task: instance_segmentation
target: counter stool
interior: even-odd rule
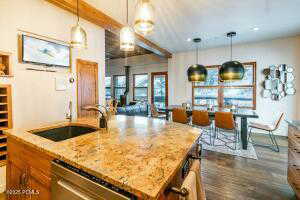
[[[172,112],[172,118],[173,122],[181,123],[186,124],[190,123],[189,122],[189,119],[186,112],[186,109],[180,108],[174,108]]]
[[[203,110],[193,110],[192,113],[192,125],[195,126],[200,127],[203,131],[203,133],[201,135],[200,140],[205,143],[209,145],[213,145],[212,139],[213,135],[213,124],[209,117],[208,111]],[[208,136],[207,135],[209,136],[209,142],[205,141],[204,136]]]
[[[237,129],[237,124],[235,123],[233,113],[229,112],[216,112],[215,115],[215,132],[216,136],[215,138],[224,142],[224,146],[225,146],[233,150],[236,150],[237,148],[237,144],[239,141],[239,133]],[[231,143],[235,144],[234,145],[234,148],[230,146],[227,145]],[[219,135],[221,135],[225,138],[219,138]],[[232,137],[233,135],[233,139]]]

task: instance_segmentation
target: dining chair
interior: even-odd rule
[[[233,150],[236,150],[237,148],[237,144],[239,140],[239,133],[237,129],[237,125],[235,122],[234,117],[232,112],[221,112],[219,111],[215,113],[215,135],[216,133],[215,139],[222,140],[220,141],[224,142],[224,146],[225,146]],[[234,144],[234,148],[228,145],[229,143]],[[219,135],[223,136],[223,138],[220,138]]]
[[[186,112],[186,109],[180,108],[174,108],[172,112],[172,118],[173,122],[184,123],[182,124],[187,124],[189,123],[189,119]]]
[[[150,107],[151,117],[158,118],[166,118],[166,115],[158,112],[157,107],[156,108],[155,104],[151,104]]]
[[[272,124],[267,124],[252,122],[249,123],[249,133],[248,142],[258,146],[267,147],[271,148],[273,151],[278,152],[280,151],[279,147],[274,134],[273,132],[277,130],[278,129],[280,124],[283,119],[284,115],[284,113],[281,113],[279,118]],[[270,145],[266,145],[253,142],[253,138],[252,137],[253,133],[252,130],[255,129],[260,130],[268,132],[268,134],[270,138],[272,144]]]
[[[213,129],[212,122],[210,119],[208,111],[204,110],[193,110],[192,113],[192,125],[195,126],[200,127],[203,131],[200,138],[201,141],[207,144],[212,145]],[[209,143],[205,141],[205,136],[209,135]]]

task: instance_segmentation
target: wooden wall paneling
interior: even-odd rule
[[[153,52],[141,47],[137,45],[135,45],[135,47],[134,51],[129,52],[121,51],[120,48],[120,42],[119,35],[117,35],[111,32],[106,30],[105,33],[105,58],[108,59],[114,59],[131,57],[136,56],[144,55],[148,54],[152,54]]]

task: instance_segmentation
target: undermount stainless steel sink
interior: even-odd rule
[[[55,128],[53,128],[41,131],[30,131],[34,134],[47,139],[57,142],[72,138],[89,133],[91,133],[97,131],[97,129],[95,128],[84,126],[72,125],[68,125],[70,126],[66,126]]]

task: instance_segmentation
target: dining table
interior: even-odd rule
[[[226,108],[218,107],[214,107],[210,109],[206,107],[202,106],[193,106],[189,108],[186,108],[187,115],[190,116],[192,115],[192,111],[195,110],[207,110],[210,117],[214,118],[216,112],[220,111],[225,112],[232,112],[235,119],[236,118],[240,118],[241,122],[240,131],[242,147],[242,149],[247,150],[248,146],[248,118],[259,118],[255,110],[244,108],[237,108],[233,110]],[[182,105],[171,105],[166,107],[160,108],[160,112],[161,111],[166,113],[166,120],[169,120],[170,116],[170,111],[171,113],[174,108],[183,108]]]

